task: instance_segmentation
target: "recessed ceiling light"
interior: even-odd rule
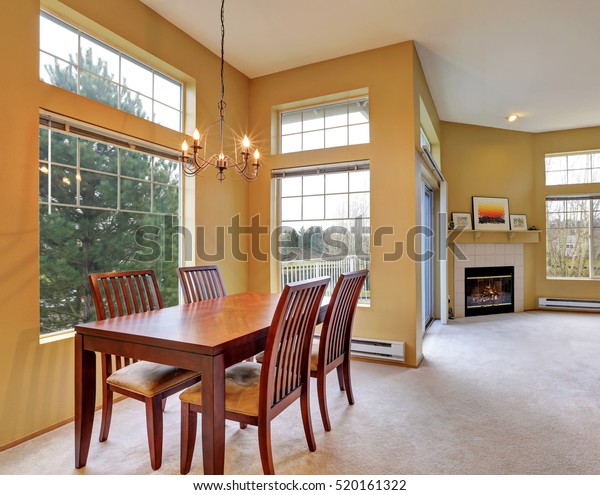
[[[515,122],[517,120],[518,116],[517,114],[512,114],[508,116],[507,115],[506,120],[509,122]]]

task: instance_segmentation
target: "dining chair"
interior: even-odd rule
[[[207,266],[179,267],[177,270],[181,288],[183,292],[184,300],[186,304],[199,301],[226,296],[226,293],[219,268],[215,265],[209,265]]]
[[[163,415],[167,397],[176,393],[200,381],[200,375],[196,372],[156,363],[135,360],[126,357],[102,353],[102,413],[99,442],[107,440],[111,422],[113,399],[113,393],[119,393],[145,403],[147,432],[152,470],[159,469],[162,463]],[[163,304],[155,274],[152,270],[139,270],[135,271],[111,272],[88,275],[98,321],[121,316],[161,309]]]
[[[337,370],[339,386],[341,391],[346,391],[347,398],[350,405],[354,405],[354,398],[351,384],[350,369],[350,353],[352,326],[359,296],[368,273],[368,269],[343,273],[339,277],[330,300],[323,323],[318,346],[313,346],[311,354],[310,376],[316,378],[318,401],[325,431],[331,431],[331,426],[327,408],[326,389],[326,376],[330,371]]]
[[[183,294],[185,304],[226,296],[226,292],[218,266],[214,265],[207,265],[205,266],[179,267],[177,271]],[[254,358],[248,358],[248,362],[254,360]],[[246,426],[241,424],[242,429]]]
[[[260,457],[264,474],[274,474],[271,440],[271,421],[299,398],[305,435],[310,452],[317,450],[311,422],[309,395],[310,378],[309,373],[310,351],[317,318],[324,292],[329,281],[329,276],[286,285],[278,302],[268,333],[263,363],[249,362],[238,363],[225,370],[225,418],[257,426]],[[198,383],[181,393],[181,473],[186,474],[190,471],[197,430],[197,413],[202,413],[202,384]]]

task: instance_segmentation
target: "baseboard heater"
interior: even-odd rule
[[[405,362],[405,346],[404,342],[361,338],[351,338],[351,354],[357,356],[388,361]],[[314,341],[319,341],[319,334],[314,334]]]
[[[538,298],[538,308],[570,309],[587,310],[600,310],[600,300],[582,299],[558,298]]]
[[[404,362],[405,358],[404,342],[398,341],[388,341],[372,339],[354,338],[351,341],[351,354],[367,358],[386,360],[389,361]]]

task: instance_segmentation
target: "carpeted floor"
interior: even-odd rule
[[[425,359],[419,370],[353,361],[355,405],[350,407],[337,387],[336,375],[329,375],[329,402],[333,431],[324,433],[313,388],[313,422],[318,448],[313,454],[307,450],[298,405],[291,407],[273,422],[272,431],[275,469],[280,474],[600,474],[600,315],[551,312],[528,312],[453,320],[447,327],[435,323],[424,340]],[[73,468],[73,428],[72,423],[0,454],[0,474],[150,474],[143,406],[138,401],[126,400],[116,404],[109,440],[101,444],[96,441],[100,418],[96,416],[87,468],[78,471]],[[261,474],[255,427],[242,430],[235,423],[227,423],[225,474]],[[179,470],[179,405],[176,398],[171,398],[166,409],[163,465],[157,474],[177,474]],[[202,474],[201,447],[197,445],[191,473]]]

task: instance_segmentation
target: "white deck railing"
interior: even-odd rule
[[[363,269],[370,269],[370,260],[360,258],[356,256],[348,256],[341,259],[318,259],[281,262],[281,283],[282,287],[287,283],[299,281],[317,277],[329,276],[331,279],[326,292],[326,296],[331,296],[336,283],[340,275],[345,272]],[[359,303],[370,302],[370,277],[367,277],[359,298]]]

